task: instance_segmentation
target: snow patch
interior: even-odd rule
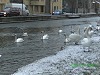
[[[99,56],[100,58],[100,53],[99,49],[94,52],[90,51],[92,52],[84,52],[84,51],[81,45],[69,45],[71,46],[66,46],[66,48],[64,50],[60,51],[55,55],[43,58],[32,63],[21,68],[19,68],[17,72],[11,75],[70,75],[68,74],[74,75],[83,74],[81,73],[86,72],[90,73],[92,69],[93,70],[96,70],[96,67],[92,65],[90,66],[87,65],[91,64],[95,64],[93,65],[97,64],[98,66],[98,63],[96,61],[100,59]],[[94,43],[94,44],[100,41],[100,38],[98,37],[93,37],[92,39]],[[76,67],[74,64],[77,64]],[[74,69],[73,66],[73,64],[74,65]]]

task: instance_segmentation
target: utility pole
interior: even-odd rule
[[[22,1],[22,17],[23,15],[23,0]]]
[[[54,0],[51,0],[52,7],[51,10],[52,8],[51,13],[52,15],[54,8],[53,10],[53,6]]]
[[[78,0],[76,0],[76,11],[74,12],[78,13]]]

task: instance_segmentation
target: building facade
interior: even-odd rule
[[[57,9],[62,10],[62,0],[28,0],[28,2],[25,1],[27,0],[24,0],[25,3],[28,7],[31,13],[34,14],[41,14],[48,13],[46,14],[51,13],[55,10],[59,10]],[[27,3],[28,3],[29,4],[27,4]]]
[[[63,2],[62,4],[63,0],[51,0],[51,2],[50,9],[51,7],[50,12],[51,13],[56,10],[62,10],[62,8],[63,4],[62,6]]]
[[[30,11],[31,14],[47,14],[45,13],[49,14],[53,12],[55,10],[61,10],[68,13],[84,13],[97,12],[95,13],[100,12],[100,7],[99,9],[100,5],[100,0],[0,0],[0,10],[2,10],[5,4],[8,3],[23,3],[27,6],[29,11]]]
[[[63,0],[63,9],[65,12],[72,13],[92,13],[99,12],[100,10],[99,6],[100,8],[100,0]]]
[[[0,11],[3,9],[5,4],[10,2],[8,1],[10,0],[0,0]]]
[[[30,11],[32,14],[40,14],[45,13],[45,4],[46,0],[30,0],[30,5],[29,3]]]

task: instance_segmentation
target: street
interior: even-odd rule
[[[44,67],[44,66],[48,67],[48,64],[47,63],[51,63],[49,64],[53,66],[56,62],[56,64],[57,66],[59,63],[65,64],[71,61],[65,62],[63,63],[62,61],[60,62],[58,60],[58,64],[57,63],[57,61],[53,62],[53,64],[48,60],[52,60],[52,57],[56,58],[55,57],[54,55],[61,57],[59,60],[63,58],[64,61],[66,58],[65,54],[61,54],[63,53],[69,52],[68,56],[70,53],[73,57],[72,61],[74,58],[73,54],[74,54],[77,52],[81,52],[83,51],[77,48],[80,48],[80,44],[79,46],[72,45],[73,48],[78,50],[75,50],[74,53],[71,53],[71,50],[73,51],[73,49],[71,49],[70,51],[70,45],[64,45],[65,38],[63,34],[65,34],[68,36],[71,32],[71,30],[75,30],[77,33],[77,29],[80,28],[81,35],[83,35],[83,31],[84,27],[89,25],[89,22],[95,22],[100,20],[100,17],[93,17],[89,18],[86,18],[70,19],[56,20],[44,21],[28,22],[18,23],[0,24],[0,44],[0,55],[2,55],[0,58],[0,75],[12,75],[10,74],[16,75],[50,75],[51,72],[51,74],[56,75],[65,75],[68,73],[64,74],[61,70],[60,72],[54,70],[56,69],[53,67],[53,70],[50,66],[50,68],[46,70]],[[15,40],[15,34],[17,34],[17,37],[20,37],[24,39],[24,42],[20,43],[16,43]],[[47,34],[49,35],[49,39],[45,40],[41,40],[41,37],[44,35],[42,34]],[[25,32],[29,33],[28,34],[28,36],[24,37],[21,35]],[[41,70],[41,73],[39,74],[39,69],[36,73],[36,70],[37,68],[40,69],[38,68],[42,69],[42,68],[46,71]],[[64,49],[68,48],[68,51],[65,51],[63,52],[63,49],[60,49],[64,46],[65,47]],[[35,65],[39,66],[38,67],[34,68],[34,73],[33,70],[30,68]],[[87,57],[87,53],[82,52],[81,55],[84,54],[83,57],[86,55]],[[60,30],[64,31],[63,32],[59,34],[58,31]],[[96,47],[94,43],[94,45],[93,47],[99,48],[99,45],[97,46]],[[29,66],[25,66],[29,64],[32,63],[34,63],[28,67]],[[46,63],[47,65],[46,65],[42,62],[44,60]],[[76,59],[78,63],[78,60],[76,56],[74,62]],[[56,72],[57,72],[60,74],[56,74]],[[62,51],[62,52],[59,53],[59,51]],[[42,59],[43,57],[44,59],[42,61]],[[22,71],[25,70],[27,72]],[[81,54],[77,55],[80,56],[80,55]],[[38,62],[38,64],[35,62]],[[68,63],[67,66],[69,66]],[[24,66],[26,68],[24,69]],[[49,72],[47,71],[50,71],[50,74]],[[62,55],[62,57],[61,56],[59,55]],[[70,56],[69,57],[71,60]],[[87,61],[90,62],[92,61]],[[41,63],[40,65],[41,62],[42,64],[41,66]],[[42,73],[45,72],[44,74]],[[99,58],[98,56],[97,58]],[[80,60],[79,62],[81,62]],[[21,67],[23,67],[22,69]],[[64,70],[64,68],[62,69]],[[18,72],[18,68],[19,70]],[[98,75],[97,73],[96,75]],[[99,60],[98,61],[99,63]],[[55,74],[54,72],[55,71]],[[15,73],[17,74],[14,74]]]

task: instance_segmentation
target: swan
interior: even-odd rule
[[[58,32],[61,33],[64,31],[60,29]]]
[[[26,32],[24,32],[22,36],[28,36],[28,33]]]
[[[50,37],[48,36],[50,35],[47,34],[43,35],[41,39],[44,39],[42,40],[47,39]]]
[[[48,34],[44,34],[44,31],[41,31],[42,34],[43,32],[43,37],[42,35],[41,39],[44,40],[49,38],[49,35]]]
[[[2,56],[1,54],[0,57]]]
[[[78,30],[79,33],[71,33],[68,38],[65,38],[65,42],[68,43],[69,42],[73,42],[77,45],[79,44],[77,43],[81,40],[80,29],[79,27]],[[64,36],[65,36],[65,35],[64,34]]]
[[[48,36],[50,35],[46,34],[44,35],[43,35],[42,39],[48,39],[50,37]]]
[[[97,32],[98,31],[100,30],[100,26],[97,25],[96,28]]]
[[[81,42],[81,43],[83,47],[83,48],[88,47],[88,51],[89,53],[89,49],[92,43],[91,37],[88,32],[90,31],[91,27],[87,27],[86,31],[85,32],[86,37],[84,37],[82,41]],[[85,50],[84,51],[85,53]]]
[[[17,34],[15,34],[15,42],[23,42],[25,40],[22,38],[17,38]]]
[[[96,31],[99,31],[100,29],[100,24],[97,24],[95,28]]]
[[[71,39],[68,37],[67,36],[64,32],[64,35],[65,39],[64,43],[68,43],[71,42]]]
[[[89,26],[88,34],[91,38],[94,33],[94,31],[92,27],[94,26],[90,25]],[[86,31],[88,27],[84,27],[84,32]],[[87,36],[87,35],[85,32],[84,34],[85,39]]]

